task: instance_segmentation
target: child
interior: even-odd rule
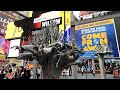
[[[93,75],[95,78],[95,69],[93,67],[92,73],[93,71]]]
[[[81,70],[82,74],[83,76],[84,69],[83,65]]]

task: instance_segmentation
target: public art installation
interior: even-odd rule
[[[51,27],[47,27],[40,30],[38,34],[38,30],[37,33],[36,31],[32,38],[33,40],[30,45],[24,45],[20,47],[16,46],[10,48],[12,48],[19,49],[20,53],[19,57],[17,58],[33,58],[33,59],[38,61],[38,65],[39,63],[42,67],[43,71],[43,78],[46,79],[59,79],[60,76],[63,69],[67,68],[74,64],[75,62],[78,58],[78,54],[81,53],[83,54],[85,52],[81,48],[76,46],[72,43],[66,44],[67,43],[62,43],[62,36],[65,39],[63,36],[64,36],[64,30],[63,32],[59,32],[59,29],[58,29],[56,24],[53,23],[49,26]],[[26,29],[24,29],[23,27],[24,32],[23,32],[24,34]],[[51,41],[51,43],[48,42]]]
[[[67,68],[74,64],[74,63],[78,58],[78,53],[84,53],[84,51],[82,49],[75,46],[73,51],[72,45],[68,44],[65,44],[58,42],[50,44],[49,43],[48,47],[39,46],[33,45],[26,45],[21,47],[15,46],[14,46],[17,50],[18,48],[21,53],[18,58],[33,58],[38,61],[38,63],[42,66],[43,70],[43,78],[46,79],[59,79],[59,75],[60,77],[62,70],[63,72],[63,69]]]

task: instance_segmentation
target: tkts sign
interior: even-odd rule
[[[50,26],[51,24],[55,24],[59,25],[62,24],[62,17],[60,17],[56,18],[47,20],[45,19],[42,20],[39,18],[34,19],[34,23],[38,26],[35,28],[42,28]]]

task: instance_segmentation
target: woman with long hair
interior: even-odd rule
[[[13,79],[15,77],[15,73],[11,71],[13,70],[11,68],[8,73],[5,75],[6,79]]]

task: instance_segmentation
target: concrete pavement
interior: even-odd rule
[[[96,74],[95,77],[90,73],[85,74],[85,72],[83,75],[80,73],[77,74],[78,79],[101,79],[100,76],[100,74]],[[115,77],[111,74],[106,74],[106,79],[120,79],[120,78],[113,78]],[[60,79],[73,79],[73,76],[67,76],[65,77],[61,76]]]

